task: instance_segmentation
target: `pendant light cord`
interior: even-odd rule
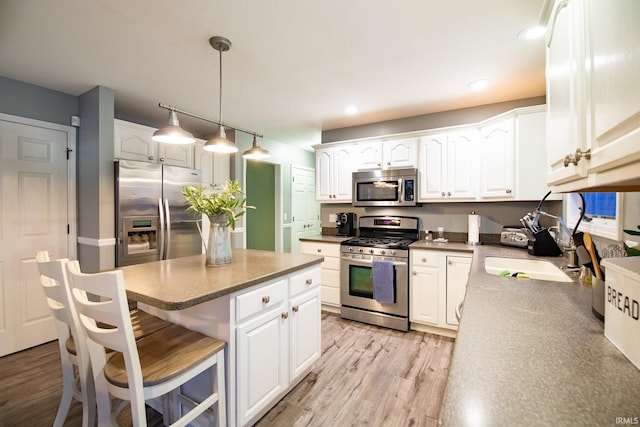
[[[219,52],[219,116],[220,126],[222,126],[222,49],[220,49]]]

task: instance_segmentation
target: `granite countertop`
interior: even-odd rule
[[[465,243],[457,242],[452,242],[440,243],[432,241],[422,240],[418,240],[410,245],[410,249],[442,250],[450,251],[455,252],[472,252],[476,250],[477,245],[470,245]]]
[[[220,267],[205,267],[205,255],[198,255],[148,263],[122,267],[128,297],[133,300],[166,310],[181,310],[262,283],[320,263],[325,259],[321,256],[283,253],[244,249],[235,249],[232,254],[232,264]]]
[[[324,235],[317,235],[315,236],[307,236],[299,238],[300,241],[312,241],[317,242],[336,243],[340,243],[346,240],[353,238],[355,236],[346,236]]]
[[[525,250],[496,246],[476,246],[463,308],[462,318],[454,348],[440,419],[441,426],[483,426],[616,425],[616,417],[640,417],[640,372],[605,338],[603,323],[591,313],[592,288],[575,282],[567,283],[509,278],[486,274],[483,261],[486,256],[530,257]],[[542,258],[562,266],[565,260],[560,258]]]

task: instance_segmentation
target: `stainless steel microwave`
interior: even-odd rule
[[[353,187],[352,196],[352,202],[353,206],[367,207],[368,206],[416,206],[417,190],[417,169],[414,168],[410,169],[371,170],[352,172],[352,183]]]

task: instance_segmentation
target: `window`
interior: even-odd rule
[[[622,221],[620,213],[622,212],[622,197],[619,193],[609,192],[595,192],[593,193],[582,193],[585,200],[585,216],[578,229],[579,231],[588,232],[593,235],[602,237],[617,241],[622,241]],[[579,218],[582,208],[582,203],[578,193],[571,193],[566,196],[566,205],[567,211],[566,215],[569,228],[573,229]]]

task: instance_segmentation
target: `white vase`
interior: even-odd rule
[[[210,222],[210,227],[208,240],[208,244],[206,248],[206,267],[215,267],[227,265],[232,262],[232,256],[230,232],[227,219],[225,215],[219,214],[221,215],[213,215],[208,217]]]

